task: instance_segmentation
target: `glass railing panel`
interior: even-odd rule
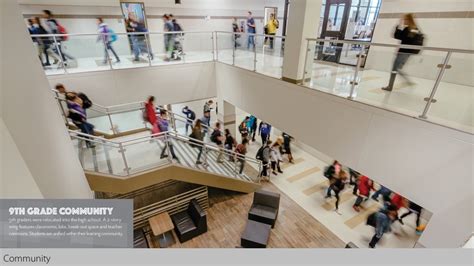
[[[309,87],[326,92],[340,96],[345,97],[349,96],[351,85],[355,71],[355,67],[339,64],[337,64],[338,56],[342,50],[342,45],[338,45],[334,43],[327,42],[323,43],[321,42],[309,41],[308,50],[306,61],[307,66],[304,80],[304,84]]]
[[[254,35],[243,33],[237,42],[241,45],[236,48],[235,53],[235,66],[254,71],[255,67],[254,62],[256,60],[255,49],[259,49],[257,44],[255,43],[257,40],[256,36]],[[260,47],[261,50],[261,44]]]
[[[180,47],[182,52],[182,44],[180,39],[176,33],[150,33],[148,36],[150,44],[151,49],[153,54],[153,59],[151,62],[152,65],[177,64],[182,64],[182,57],[178,51]]]
[[[83,135],[78,135],[74,133],[70,133],[73,144],[84,170],[89,171],[120,176],[126,176],[126,168],[118,145],[103,139],[92,137],[87,137]]]
[[[216,42],[217,50],[217,60],[220,62],[228,64],[233,64],[233,58],[234,48],[240,47],[241,45],[241,41],[242,37],[240,34],[236,34],[225,32],[216,32],[216,36],[217,40]]]
[[[257,43],[262,45],[257,50],[257,58],[256,71],[265,75],[272,76],[272,77],[281,78],[282,74],[283,62],[283,49],[284,39],[280,37],[272,36],[256,36]]]
[[[179,136],[172,134],[171,142],[173,151],[178,159],[173,161],[183,166],[191,168],[205,169],[205,165],[204,162],[205,158],[204,149],[202,153],[201,150],[203,149],[201,144],[191,142],[188,138],[183,136]],[[172,157],[172,151],[170,150],[169,152]]]
[[[367,54],[367,50],[366,52],[368,46],[362,44],[348,43],[344,43],[342,46],[339,62],[341,64],[355,66],[357,65],[358,57],[359,54]],[[363,68],[363,63],[362,66]]]
[[[474,55],[466,53],[452,53],[450,57],[445,71],[434,95],[434,100],[431,104],[428,112],[426,116],[428,120],[460,129],[467,132],[473,132],[474,124],[474,75]],[[446,51],[445,54],[441,53],[441,57],[447,55]],[[441,69],[437,68],[438,72]]]
[[[146,128],[146,123],[143,118],[143,110],[133,110],[126,112],[119,112],[110,114],[113,131],[115,134],[128,131],[142,129]]]
[[[229,161],[229,157],[223,149],[219,149],[216,145],[208,145],[206,148],[206,156],[207,170],[216,174],[231,177],[236,177],[235,167],[231,161]]]
[[[241,178],[247,181],[256,183],[260,182],[260,178],[259,175],[262,170],[261,165],[258,161],[248,159],[244,161],[237,158],[238,159],[234,162],[236,163],[236,168],[240,177]],[[243,166],[242,168],[242,164],[243,162]]]
[[[176,34],[175,43],[175,52],[178,56],[182,57],[184,63],[204,62],[213,61],[214,57],[213,32],[190,32],[188,33]]]
[[[67,38],[59,36],[55,38],[58,40],[57,45],[57,52],[61,55],[68,73],[75,73],[106,70],[110,69],[109,63],[105,55],[105,47],[100,35],[69,35]]]
[[[150,65],[147,52],[148,50],[145,35],[134,35],[123,33],[117,35],[116,41],[112,42],[110,45],[121,61],[117,63],[117,59],[110,48],[109,53],[110,63],[113,69],[121,69],[141,67],[145,67]],[[103,52],[101,53],[105,54],[105,47],[106,46],[102,45]]]
[[[55,38],[50,36],[44,36],[40,37],[32,37],[33,43],[37,52],[38,57],[43,67],[46,74],[48,75],[65,74],[65,69],[62,63],[61,58],[59,54],[58,45],[54,43]]]
[[[418,54],[406,53],[397,53],[398,48],[391,47],[371,46],[365,60],[363,70],[359,71],[357,79],[358,84],[355,88],[353,97],[355,100],[409,115],[416,116],[420,115],[426,103],[425,98],[429,96],[438,74],[438,70],[437,65],[443,61],[445,53],[437,51],[422,51]],[[392,71],[395,65],[396,72]]]
[[[192,128],[193,122],[188,120],[184,117],[179,115],[174,115],[174,126],[178,134],[182,135],[187,136],[192,133]]]
[[[169,138],[167,138],[165,133],[154,137],[150,137],[148,132],[145,132],[139,135],[143,137],[141,138],[123,142],[122,143],[124,149],[124,153],[127,164],[129,168],[129,172],[132,174],[144,171],[162,166],[166,164],[170,163],[167,154],[167,150],[166,145]]]

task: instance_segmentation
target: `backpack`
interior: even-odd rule
[[[246,155],[243,153],[244,147],[244,145],[242,144],[238,144],[236,148],[235,147],[235,152],[242,155]]]
[[[113,42],[117,41],[118,37],[117,35],[112,29],[108,28],[107,29],[108,34],[109,32],[110,41]]]
[[[265,149],[270,147],[266,146],[261,146],[257,152],[256,157],[257,160],[263,161],[263,154]]]
[[[413,36],[411,43],[413,45],[423,46],[424,40],[424,34],[419,31]],[[415,54],[419,54],[421,50],[414,50],[413,53]]]
[[[92,102],[84,93],[78,93],[78,97],[82,100],[83,104],[83,106],[82,104],[83,109],[87,109],[91,107],[93,103]]]
[[[196,117],[195,112],[194,112],[190,110],[190,116],[188,118],[191,120],[195,120]]]
[[[278,20],[274,20],[276,21],[275,25],[278,30],[279,27],[279,21]]]
[[[366,224],[367,225],[374,227],[376,227],[376,216],[377,212],[373,212],[375,213],[370,214],[367,219]]]
[[[64,27],[60,24],[56,22],[57,23],[57,27],[59,34],[67,34],[67,31],[65,27]],[[61,36],[62,41],[67,41],[69,37],[70,36],[64,35],[66,36]]]
[[[247,129],[245,125],[242,123],[239,125],[239,131],[242,135],[242,133],[247,133]]]
[[[332,175],[334,171],[334,166],[332,165],[330,166],[326,166],[324,170],[324,175],[326,178],[331,179],[333,176]]]
[[[221,135],[220,130],[215,129],[212,133],[210,137],[210,140],[215,143],[218,144],[220,144],[219,141],[218,137]]]

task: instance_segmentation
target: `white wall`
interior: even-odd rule
[[[372,41],[376,43],[386,43],[397,44],[400,42],[393,38],[394,27],[399,23],[399,18],[382,18],[385,13],[430,12],[474,11],[473,0],[383,0],[380,12],[382,17],[377,20]],[[425,46],[449,48],[467,49],[474,50],[474,37],[473,32],[474,18],[416,18],[419,27],[425,35]],[[435,79],[438,72],[436,65],[441,63],[446,53],[444,52],[437,52],[423,51],[418,56],[413,56],[407,64],[405,70],[411,75],[432,79]],[[454,83],[466,85],[474,86],[474,81],[472,77],[474,70],[474,55],[458,54],[453,54],[450,64],[454,67],[446,72],[444,80]],[[395,52],[395,49],[371,47],[367,58],[366,69],[374,69],[386,71],[390,71]]]
[[[31,40],[22,23],[22,17],[16,0],[1,1],[1,13],[2,23],[0,33],[1,52],[0,59],[3,65],[9,66],[1,68],[1,118],[7,130],[2,130],[2,141],[7,149],[1,151],[9,154],[2,154],[2,164],[8,163],[12,158],[5,158],[11,154],[13,158],[21,156],[23,162],[20,160],[6,168],[1,181],[9,189],[11,183],[24,182],[13,185],[8,197],[25,196],[28,191],[32,192],[31,197],[40,197],[34,183],[45,198],[90,198],[92,195],[77,156],[73,148],[56,103],[49,90],[49,85],[43,70],[36,56],[36,52],[31,44]],[[25,185],[24,191],[18,191],[18,185]],[[32,176],[35,182],[31,182],[30,176]],[[19,168],[8,168],[15,165]]]
[[[0,147],[0,181],[1,187],[0,194],[0,198],[43,198],[43,196],[30,172],[17,147],[13,139],[7,129],[2,119],[0,119],[0,134],[1,138]]]
[[[48,77],[51,89],[58,83],[63,83],[70,91],[79,91],[87,94],[92,101],[107,106],[133,102],[144,101],[148,95],[154,95],[158,104],[170,104],[191,101],[199,99],[216,97],[214,61],[213,62],[199,63],[151,67],[106,71],[61,75]]]
[[[306,88],[216,62],[218,99],[226,101],[269,122],[277,128],[283,129],[296,138],[346,165],[368,175],[377,182],[383,184],[419,204],[433,213],[433,217],[419,243],[427,247],[460,247],[473,230],[473,185],[473,139],[472,135],[462,133],[412,118],[341,98],[315,90]],[[266,103],[263,99],[270,99]]]

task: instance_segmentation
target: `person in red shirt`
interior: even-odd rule
[[[360,205],[363,201],[365,198],[365,200],[369,198],[370,192],[370,191],[374,189],[373,186],[373,181],[368,178],[368,177],[364,175],[360,175],[358,179],[358,190],[359,192],[356,200],[353,206],[353,209],[358,212],[360,211]]]
[[[157,122],[157,118],[156,111],[154,103],[155,97],[153,96],[149,96],[145,104],[145,108],[144,113],[145,111],[144,117],[147,122],[151,124],[151,130],[152,134],[156,134],[160,133],[160,131]]]
[[[398,211],[400,208],[408,206],[407,205],[407,200],[403,197],[397,193],[395,193],[391,200],[391,205],[395,206],[396,210]]]

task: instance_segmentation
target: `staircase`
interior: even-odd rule
[[[260,178],[258,174],[262,163],[254,159],[222,149],[214,145],[194,140],[192,146],[190,138],[171,131],[152,135],[146,133],[123,140],[111,140],[96,136],[93,136],[70,130],[69,133],[84,170],[90,186],[93,191],[123,194],[168,180],[174,180],[248,193],[257,190],[260,186]],[[199,149],[203,150],[201,158],[202,164],[196,164]],[[239,173],[241,158],[245,164],[243,174]],[[178,159],[172,159],[170,150],[172,146]],[[221,164],[216,161],[220,152],[224,159]],[[88,142],[93,143],[95,147],[89,148],[84,144]],[[168,157],[162,157],[163,153]]]

